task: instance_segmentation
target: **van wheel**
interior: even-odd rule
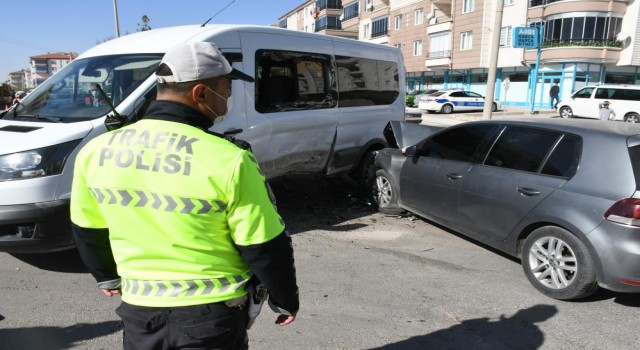
[[[497,110],[497,105],[494,101],[494,103],[492,103],[492,107],[491,110],[492,112],[496,112]]]
[[[596,280],[595,265],[593,258],[585,245],[574,235],[565,229],[554,226],[546,226],[534,230],[525,242],[522,255],[522,265],[525,274],[534,287],[547,296],[560,300],[568,300],[582,298],[595,293],[598,287]]]
[[[636,113],[629,113],[624,119],[625,122],[634,123],[639,123],[640,121],[640,115],[639,115]]]
[[[571,108],[566,106],[565,106],[560,109],[560,116],[563,118],[571,118],[573,117],[573,113]]]
[[[449,114],[453,112],[453,106],[449,104],[445,104],[441,109],[441,113],[445,114]]]
[[[390,178],[387,172],[383,168],[376,171],[375,186],[374,184],[372,191],[372,196],[379,212],[386,214],[395,215],[401,214],[405,211],[400,208],[397,201],[398,193],[397,188]]]
[[[359,187],[367,193],[370,193],[374,183],[375,179],[375,166],[374,162],[375,158],[375,151],[367,151],[363,156],[358,165],[351,175],[351,176],[356,182]]]

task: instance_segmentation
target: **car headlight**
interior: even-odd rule
[[[0,181],[18,180],[25,179],[56,175],[61,173],[68,157],[81,140],[76,140],[68,142],[33,150],[3,155],[0,156]]]

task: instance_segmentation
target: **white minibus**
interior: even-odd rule
[[[571,95],[568,99],[564,99],[558,103],[558,110],[561,117],[565,118],[574,117],[574,116],[598,119],[600,106],[604,101],[610,101],[610,107],[616,114],[615,120],[619,120],[627,122],[636,123],[640,122],[640,87],[631,85],[617,85],[607,84],[605,85],[585,86]]]
[[[233,105],[224,121],[213,126],[211,130],[249,142],[268,179],[292,172],[316,173],[328,175],[349,174],[364,184],[373,180],[373,152],[387,146],[383,134],[384,127],[391,120],[402,120],[404,116],[405,78],[404,64],[400,50],[394,47],[331,36],[270,27],[243,25],[193,25],[150,30],[120,37],[89,49],[43,83],[17,105],[0,115],[0,252],[39,252],[60,250],[73,247],[69,218],[69,202],[74,160],[79,149],[95,136],[140,119],[156,94],[155,70],[167,49],[178,43],[188,41],[206,41],[216,43],[234,67],[255,77],[255,83],[233,81]]]

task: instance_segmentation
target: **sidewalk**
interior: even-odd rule
[[[411,121],[419,123],[427,121],[430,119],[450,119],[457,122],[481,120],[483,117],[483,112],[461,112],[449,114],[433,113],[427,113],[417,108],[406,108],[407,121]],[[534,114],[530,113],[530,107],[505,106],[504,108],[495,112],[492,112],[491,119],[510,119],[533,118],[545,118],[560,117],[557,111],[552,109],[538,108],[534,109]]]

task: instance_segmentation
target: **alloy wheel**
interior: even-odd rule
[[[546,236],[538,239],[531,247],[528,254],[529,265],[531,272],[540,283],[548,288],[556,290],[565,288],[572,284],[576,278],[579,266],[577,258],[574,252],[567,243],[556,237]]]

